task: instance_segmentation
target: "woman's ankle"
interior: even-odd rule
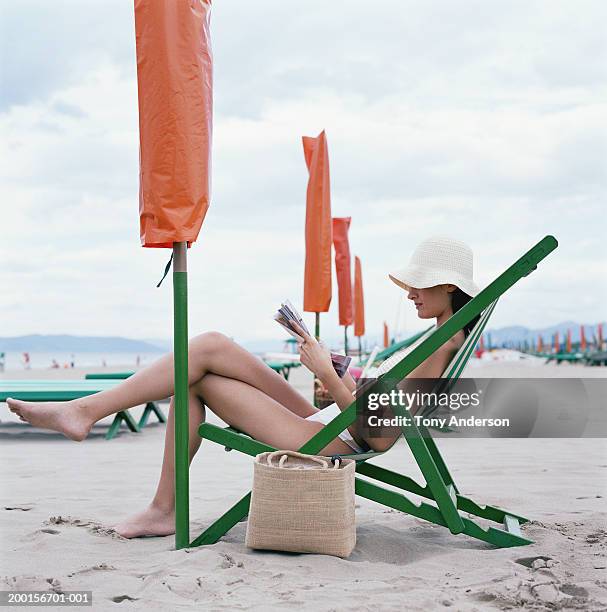
[[[164,500],[157,500],[155,499],[150,503],[149,508],[152,510],[165,515],[175,515],[175,510],[174,501],[170,501],[168,502]]]

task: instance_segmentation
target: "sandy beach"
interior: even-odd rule
[[[438,443],[461,491],[480,503],[501,506],[531,519],[521,530],[536,543],[525,547],[498,549],[463,535],[451,535],[448,530],[360,499],[357,503],[357,547],[350,558],[251,551],[244,546],[245,522],[241,523],[215,546],[175,551],[173,537],[125,540],[110,530],[109,525],[145,506],[152,496],[160,466],[165,426],[152,423],[139,434],[122,433],[110,442],[103,439],[110,420],[99,423],[85,442],[73,443],[54,433],[36,430],[16,420],[3,403],[0,407],[0,455],[3,467],[1,519],[2,549],[0,573],[2,589],[93,590],[93,609],[186,610],[195,607],[206,610],[440,610],[477,611],[497,609],[562,610],[607,610],[607,449],[604,439],[441,439]],[[191,535],[196,535],[251,487],[252,459],[205,442],[191,468]],[[470,366],[468,376],[606,376],[603,368],[478,361]],[[383,466],[401,469],[420,482],[424,482],[405,443],[375,461]],[[1,378],[82,378],[86,370],[5,371]],[[291,372],[291,382],[306,393],[312,389],[309,375],[301,368]]]

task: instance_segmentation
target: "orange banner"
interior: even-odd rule
[[[566,341],[566,348],[565,352],[570,354],[571,350],[571,330],[569,329],[567,330]]]
[[[354,318],[354,335],[359,338],[365,334],[365,319],[364,304],[363,281],[362,276],[361,261],[359,257],[355,255],[354,290],[354,298],[353,302]]]
[[[174,242],[186,241],[190,246],[197,238],[210,202],[210,159],[212,128],[212,61],[209,30],[211,0],[135,0],[135,17],[140,141],[140,186],[139,199],[141,244],[145,247],[172,247]]]
[[[306,244],[303,311],[312,312],[325,312],[329,310],[332,295],[331,262],[332,227],[330,201],[330,184],[328,150],[324,129],[317,137],[302,137],[306,164],[309,172],[306,201],[305,246]]]
[[[541,353],[543,350],[543,346],[542,337],[540,336],[538,336],[537,351],[537,352]]]
[[[586,345],[585,330],[583,324],[580,328],[580,351],[585,351],[586,349]]]
[[[554,339],[554,351],[555,353],[559,353],[560,349],[559,335],[558,330],[555,334]]]
[[[384,348],[387,348],[390,344],[389,339],[389,335],[388,326],[386,322],[384,322],[383,325],[383,342]]]
[[[348,232],[351,221],[351,217],[335,218],[332,219],[332,228],[333,242],[335,253],[335,263],[338,291],[339,325],[346,326],[352,325],[353,319],[353,301],[351,267],[351,258],[349,245]]]

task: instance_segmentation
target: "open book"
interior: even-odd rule
[[[297,325],[308,335],[312,335],[309,331],[302,318],[294,307],[289,300],[283,303],[274,316],[274,319],[293,337],[301,343],[305,339],[297,332]],[[340,378],[345,374],[352,359],[351,357],[331,352],[331,358],[334,369]]]

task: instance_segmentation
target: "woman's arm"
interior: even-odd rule
[[[342,411],[349,407],[355,399],[352,391],[345,383],[343,379],[339,377],[333,368],[331,366],[331,372],[328,371],[321,376],[319,378],[329,393],[333,398],[338,406]]]
[[[350,374],[348,370],[341,379],[344,384],[352,393],[356,390],[357,386],[356,382]]]
[[[300,328],[297,329],[304,339],[304,342],[298,344],[301,361],[322,383],[342,411],[352,403],[353,399],[352,389],[338,376],[334,368],[331,360],[330,353],[327,348],[313,337],[308,335]],[[347,374],[355,388],[356,386],[349,374]]]
[[[302,363],[313,373],[318,377],[334,400],[340,410],[344,410],[351,405],[354,399],[353,393],[340,377],[336,373],[331,360],[330,353],[325,346],[321,344],[314,338],[306,334],[299,327],[298,331],[304,339],[304,342],[298,344]],[[358,436],[354,422],[348,429],[357,440]]]

